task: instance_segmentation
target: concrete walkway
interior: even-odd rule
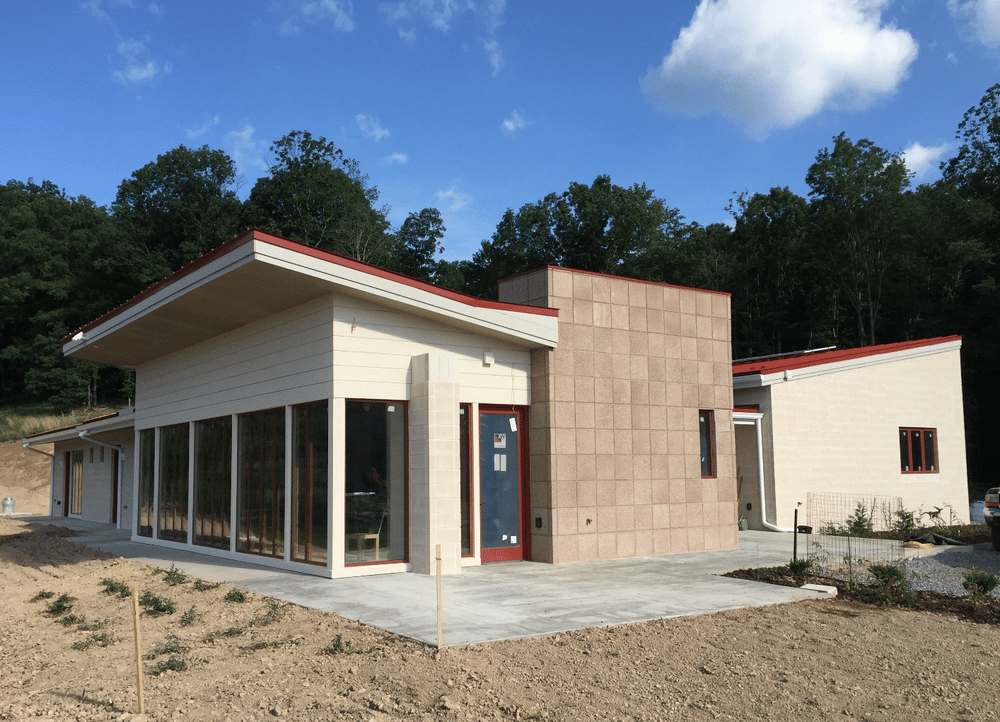
[[[614,625],[738,608],[782,603],[824,596],[816,592],[722,577],[722,573],[740,568],[785,565],[792,557],[792,535],[751,531],[740,533],[740,549],[561,565],[528,562],[491,564],[463,569],[460,574],[443,577],[443,620],[445,645],[450,646],[543,635],[595,626]],[[68,527],[81,532],[71,540],[120,556],[164,568],[172,564],[196,578],[220,582],[307,607],[327,611],[435,646],[437,641],[435,577],[410,573],[390,574],[332,580],[169,548],[130,542],[128,532],[100,524],[65,518],[25,517],[33,522]]]

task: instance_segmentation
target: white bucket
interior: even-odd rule
[[[14,512],[15,500],[11,497],[5,497],[2,501],[2,507],[0,507],[0,514],[5,515],[12,515]]]

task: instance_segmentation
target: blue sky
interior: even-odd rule
[[[243,198],[266,169],[270,144],[292,130],[307,130],[334,142],[370,176],[397,227],[410,212],[437,206],[446,220],[445,258],[470,258],[505,212],[606,173],[618,186],[644,183],[688,220],[704,224],[730,220],[725,208],[734,194],[787,186],[804,196],[806,169],[839,132],[905,155],[917,182],[936,180],[938,164],[955,153],[955,131],[964,113],[1000,78],[1000,0],[663,0],[659,2],[408,0],[384,3],[341,0],[268,0],[264,2],[140,0],[6,2],[0,12],[0,180],[52,180],[72,196],[85,195],[101,205],[110,204],[122,179],[178,145],[224,149],[238,164]]]

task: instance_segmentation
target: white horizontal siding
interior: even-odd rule
[[[137,370],[137,429],[155,426],[329,398],[332,378],[330,332],[331,308],[329,297],[295,308],[214,338],[146,365]]]

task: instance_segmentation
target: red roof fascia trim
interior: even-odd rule
[[[733,411],[739,413],[759,413],[759,404],[753,404],[749,405],[734,405]]]
[[[152,295],[161,288],[169,285],[203,267],[212,261],[249,241],[256,240],[387,279],[392,280],[476,307],[524,312],[545,316],[558,317],[558,309],[492,301],[487,301],[446,289],[348,258],[255,229],[248,229],[231,240],[206,253],[170,275],[148,287],[132,298],[64,337],[61,344],[69,343],[76,334],[89,331]]]
[[[79,423],[35,433],[25,436],[24,439],[29,439],[54,433],[65,431],[119,416],[121,412],[113,412],[108,414],[93,418]]]
[[[895,352],[948,343],[962,340],[960,335],[949,336],[838,350],[801,356],[734,364],[733,369],[733,376],[760,375],[804,368],[842,361],[881,355]]]
[[[733,295],[729,292],[685,286],[615,275],[557,266],[550,264],[509,276],[500,282],[514,279],[545,269],[552,269],[566,271],[579,274],[589,275],[612,279],[639,283],[661,287],[675,288],[682,290],[688,290],[730,297]]]

